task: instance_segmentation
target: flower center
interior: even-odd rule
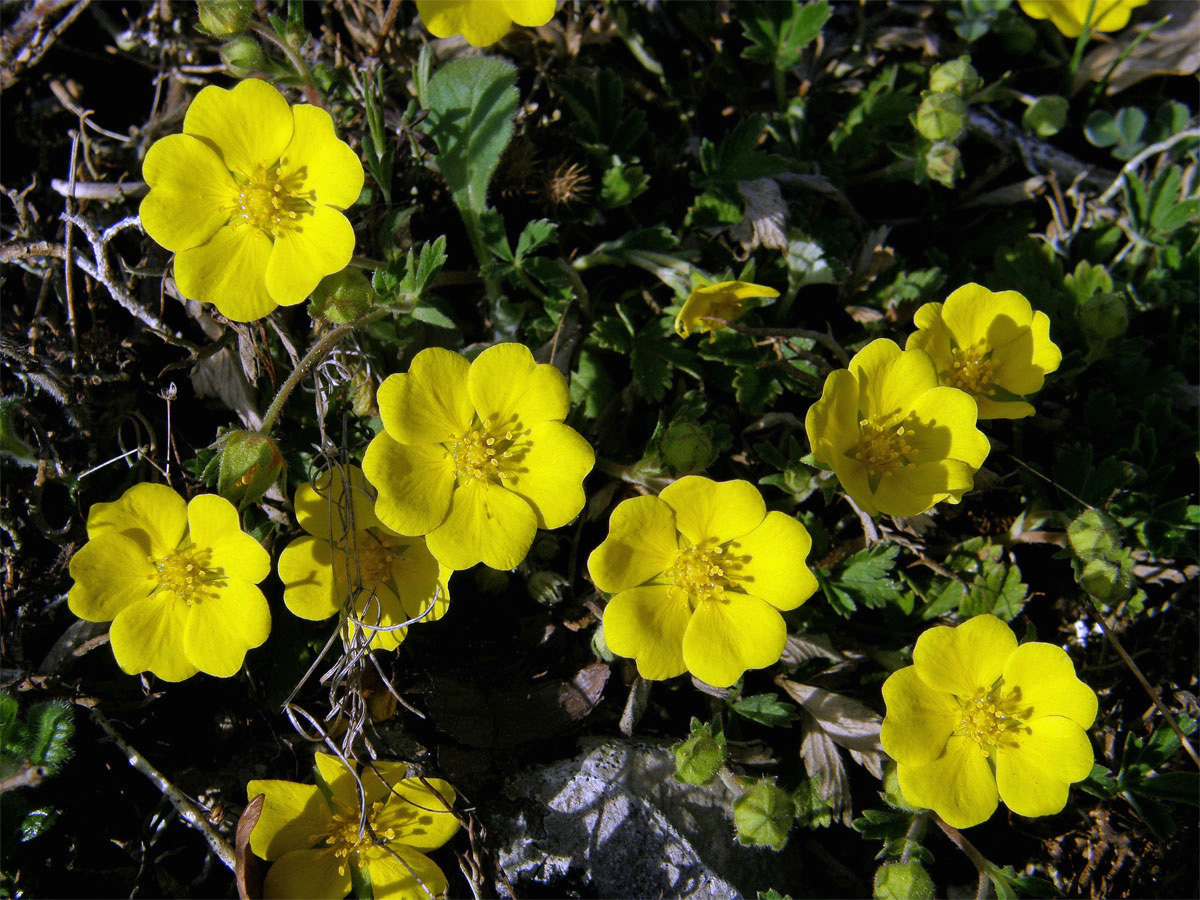
[[[906,427],[903,423],[883,425],[864,419],[859,422],[860,430],[860,439],[851,454],[866,466],[869,472],[875,475],[881,474],[890,475],[894,469],[914,465],[908,458],[915,450],[910,442],[914,434],[914,428]]]
[[[312,192],[303,192],[301,179],[295,174],[281,179],[277,165],[242,184],[232,208],[234,225],[249,224],[259,228],[274,238],[281,229],[295,227],[300,216],[313,212]]]
[[[499,431],[499,427],[493,428],[492,420],[488,419],[445,446],[455,463],[457,480],[460,485],[472,479],[486,479],[495,476],[502,481],[510,474],[506,470],[510,465],[516,449],[515,441],[519,435],[510,430]]]
[[[725,556],[725,547],[719,546],[711,548],[693,547],[682,550],[666,575],[676,588],[686,593],[691,601],[718,600],[723,598],[725,589],[731,585],[728,571],[732,564],[732,559]]]
[[[200,551],[194,548],[173,551],[164,557],[158,558],[148,555],[147,560],[154,565],[156,573],[147,577],[156,584],[155,592],[164,596],[168,594],[183,600],[190,606],[197,600],[201,599],[202,585],[220,577],[219,573],[204,566],[208,561],[208,551]]]
[[[383,544],[375,535],[365,531],[360,531],[355,546],[358,563],[358,570],[364,587],[370,590],[391,579],[393,574],[393,561],[398,554],[391,548]]]
[[[345,875],[347,862],[351,855],[365,848],[395,839],[394,829],[390,828],[379,832],[374,825],[383,803],[379,801],[372,804],[367,817],[367,826],[360,831],[360,817],[358,813],[342,812],[334,813],[329,834],[314,836],[311,840],[315,843],[323,838],[333,848],[335,857],[342,861],[339,866],[339,875]]]
[[[965,736],[977,744],[987,757],[989,748],[997,746],[1004,742],[1007,735],[1022,728],[1024,721],[1014,697],[1005,696],[998,685],[990,690],[980,690],[974,697],[964,700],[960,699],[961,711],[958,726],[954,733]]]
[[[945,374],[943,379],[946,384],[972,394],[985,394],[989,392],[995,380],[994,365],[990,357],[990,352],[978,346],[965,349],[954,348],[949,370]]]

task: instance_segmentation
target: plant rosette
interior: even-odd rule
[[[760,492],[746,480],[718,482],[699,476],[687,476],[666,487],[658,497],[645,496],[624,500],[611,514],[609,536],[589,555],[588,570],[597,588],[613,595],[603,614],[604,637],[612,653],[636,659],[639,674],[650,681],[670,678],[688,671],[711,686],[728,687],[748,669],[768,667],[780,659],[786,639],[786,625],[779,611],[797,608],[814,593],[818,584],[805,562],[812,540],[803,525],[783,512],[767,512]]]
[[[306,299],[323,277],[347,266],[355,245],[354,231],[342,210],[356,202],[364,182],[363,168],[355,152],[336,136],[329,112],[312,105],[290,106],[279,91],[264,81],[249,78],[230,90],[213,86],[203,87],[187,111],[182,134],[167,136],[152,145],[143,163],[143,177],[151,189],[140,205],[141,222],[148,236],[175,254],[174,273],[177,288],[186,297],[214,304],[229,320],[248,321],[263,317],[280,305],[294,305]]]
[[[979,615],[956,627],[936,626],[920,635],[913,650],[913,664],[892,674],[881,688],[886,707],[881,734],[882,747],[896,762],[900,788],[909,803],[934,810],[951,827],[970,827],[989,819],[1001,798],[1013,812],[1029,817],[1055,814],[1065,807],[1070,783],[1085,779],[1093,769],[1093,751],[1086,732],[1097,714],[1097,696],[1076,675],[1071,660],[1060,647],[1039,641],[1019,645],[1010,627],[993,615]]]
[[[67,597],[70,610],[84,620],[98,622],[111,621],[110,642],[119,667],[130,675],[148,671],[167,681],[178,682],[200,672],[229,678],[241,668],[246,653],[266,641],[272,624],[267,601],[257,586],[270,572],[270,554],[240,527],[237,511],[229,501],[212,494],[197,495],[189,503],[168,486],[145,483],[132,486],[116,502],[95,504],[88,514],[88,542],[71,558],[70,573],[75,582]]]
[[[465,569],[481,561],[495,569],[513,569],[525,558],[538,528],[555,529],[571,521],[584,506],[583,479],[594,465],[594,451],[584,438],[563,422],[569,408],[568,384],[560,371],[549,364],[536,364],[528,347],[504,342],[485,350],[473,361],[443,348],[428,348],[415,355],[408,373],[390,375],[376,394],[384,429],[370,442],[362,464],[367,478],[378,491],[375,509],[379,521],[401,535],[424,535],[432,556],[451,569]]]
[[[361,628],[369,634],[371,649],[393,650],[404,640],[407,624],[441,619],[449,607],[449,570],[432,557],[422,537],[404,537],[385,527],[374,514],[374,494],[359,467],[347,466],[326,472],[313,484],[303,483],[295,493],[296,519],[306,534],[292,541],[281,553],[277,567],[284,589],[284,603],[292,613],[307,620],[322,620],[348,609],[343,637],[349,639],[351,628]]]

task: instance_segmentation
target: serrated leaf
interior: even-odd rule
[[[515,254],[515,261],[519,267],[524,257],[557,238],[558,225],[546,219],[540,219],[529,222],[522,231],[519,237]]]
[[[893,545],[878,545],[869,549],[860,551],[835,568],[824,585],[851,599],[851,605],[859,603],[871,608],[879,608],[890,602],[898,601],[903,591],[903,584],[890,576],[900,547]]]
[[[774,727],[788,727],[801,716],[793,705],[782,702],[776,694],[769,693],[742,698],[730,704],[732,710],[742,716],[763,725]]]
[[[413,309],[411,313],[412,317],[417,320],[436,327],[447,329],[453,329],[457,327],[453,320],[439,310],[432,306],[424,305]]]
[[[988,613],[1010,622],[1022,609],[1028,594],[1028,586],[1021,582],[1020,570],[1016,565],[990,564],[972,583],[967,597],[962,602],[959,609],[962,616],[967,617]]]
[[[750,415],[760,415],[766,407],[782,393],[782,388],[774,376],[749,365],[738,367],[733,380],[736,398],[740,408]]]

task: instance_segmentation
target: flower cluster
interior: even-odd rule
[[[598,589],[614,594],[603,615],[605,641],[614,653],[636,659],[639,673],[646,679],[667,679],[688,671],[711,685],[730,686],[748,669],[770,666],[781,657],[787,630],[779,611],[797,608],[816,591],[817,582],[805,563],[811,544],[809,533],[797,520],[781,512],[767,512],[760,492],[747,481],[715,482],[705,477],[687,476],[666,487],[658,497],[644,496],[623,501],[611,514],[609,535],[587,560],[590,574]]]
[[[226,678],[240,670],[247,651],[262,644],[270,633],[271,619],[266,599],[256,585],[270,572],[270,557],[257,541],[241,531],[236,510],[226,499],[210,494],[195,496],[189,503],[168,486],[144,483],[130,488],[117,501],[93,505],[88,518],[88,542],[71,558],[70,573],[75,582],[68,595],[69,609],[82,619],[98,622],[111,621],[110,642],[119,666],[130,675],[148,671],[167,681],[181,681],[201,671]]]
[[[915,315],[918,330],[910,335],[904,350],[888,339],[877,339],[853,356],[848,367],[829,374],[820,399],[808,410],[805,426],[816,460],[835,472],[844,490],[866,513],[913,517],[941,501],[956,503],[973,487],[975,474],[986,458],[991,445],[977,427],[978,418],[1019,418],[1033,413],[1033,407],[1020,397],[1040,390],[1046,374],[1057,369],[1062,355],[1049,336],[1049,319],[1033,309],[1024,297],[1013,291],[994,293],[977,284],[968,284],[953,292],[944,303],[924,304]]]
[[[425,854],[446,844],[459,828],[460,822],[452,810],[456,795],[452,787],[441,779],[409,777],[406,763],[375,761],[356,773],[335,756],[319,752],[314,755],[319,786],[279,780],[251,780],[247,785],[247,800],[264,795],[260,816],[250,835],[250,847],[256,855],[273,863],[266,875],[263,894],[268,898],[341,898],[350,893],[354,883],[369,883],[373,897],[401,900],[436,897],[448,891],[447,879],[437,864]]]
[[[950,826],[967,827],[987,820],[996,809],[998,796],[1017,815],[1038,816],[1061,812],[1067,800],[1069,784],[1086,778],[1093,767],[1093,751],[1085,731],[1097,714],[1097,695],[1077,678],[1068,655],[1057,646],[1037,641],[1019,645],[1011,629],[997,617],[982,614],[954,628],[938,625],[919,637],[913,652],[913,664],[892,674],[882,688],[887,709],[880,738],[885,751],[897,762],[900,787],[909,803],[935,810]]]
[[[264,81],[249,78],[230,90],[208,85],[195,97],[184,119],[183,133],[162,138],[151,147],[143,163],[143,176],[150,189],[139,210],[146,234],[175,254],[174,271],[177,287],[185,297],[212,303],[228,318],[245,322],[265,316],[277,306],[301,303],[323,277],[347,266],[356,244],[353,229],[341,211],[357,200],[364,180],[363,167],[350,147],[336,137],[329,113],[310,104],[290,107],[279,91]]]

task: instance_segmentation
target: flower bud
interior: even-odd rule
[[[936,93],[952,92],[967,99],[982,87],[983,81],[971,64],[969,56],[963,56],[956,59],[933,67],[930,73],[930,90]]]
[[[322,279],[310,297],[309,313],[312,318],[322,317],[337,325],[348,324],[368,313],[378,300],[378,296],[366,277],[358,270],[347,268]]]
[[[892,807],[914,813],[918,809],[911,805],[905,797],[899,784],[898,775],[898,768],[894,761],[888,760],[885,766],[883,784],[883,795],[886,802]]]
[[[932,900],[934,893],[934,885],[929,875],[919,862],[913,860],[908,862],[897,862],[884,864],[876,871],[873,896],[877,900]]]
[[[917,131],[929,141],[955,141],[964,130],[967,111],[966,104],[959,94],[951,92],[938,92],[925,95],[916,113],[914,123]]]
[[[1111,558],[1121,549],[1121,531],[1116,522],[1098,510],[1088,509],[1072,521],[1067,529],[1067,537],[1072,550],[1078,558],[1085,561],[1100,558]]]
[[[226,65],[233,76],[240,78],[246,78],[262,71],[266,63],[266,57],[256,39],[246,35],[241,35],[223,44],[219,49],[220,58]]]
[[[242,430],[237,430],[222,436],[214,446],[218,449],[217,463],[218,467],[217,489],[219,494],[242,508],[258,500],[283,474],[286,464],[275,443],[265,436]]]
[[[963,174],[960,151],[954,145],[944,141],[937,141],[929,149],[926,155],[926,173],[933,180],[947,187],[953,187],[956,179]]]
[[[780,852],[785,846],[796,811],[795,804],[790,795],[766,778],[754,784],[734,802],[733,812],[737,842],[745,846],[767,846]]]
[[[596,658],[605,662],[611,663],[616,659],[616,655],[609,649],[605,638],[602,623],[597,626],[592,635],[591,642],[591,648]]]
[[[670,748],[675,757],[675,778],[681,782],[696,785],[704,785],[711,782],[724,762],[725,756],[725,739],[723,734],[713,735],[711,725],[693,719],[691,736],[686,740]]]
[[[1078,577],[1078,581],[1085,591],[1094,598],[1104,604],[1115,605],[1132,595],[1132,590],[1120,566],[1106,559],[1097,558],[1086,563]]]
[[[213,37],[225,37],[239,34],[244,31],[254,13],[254,0],[197,0],[197,11],[200,29]]]
[[[714,460],[714,451],[711,432],[705,427],[696,422],[685,419],[676,419],[668,427],[661,437],[659,443],[659,451],[661,458],[673,475],[680,476],[701,472]]]
[[[1128,325],[1128,314],[1125,301],[1120,295],[1111,293],[1098,293],[1091,296],[1080,305],[1077,314],[1085,335],[1091,343],[1101,342],[1118,337],[1125,332]]]

